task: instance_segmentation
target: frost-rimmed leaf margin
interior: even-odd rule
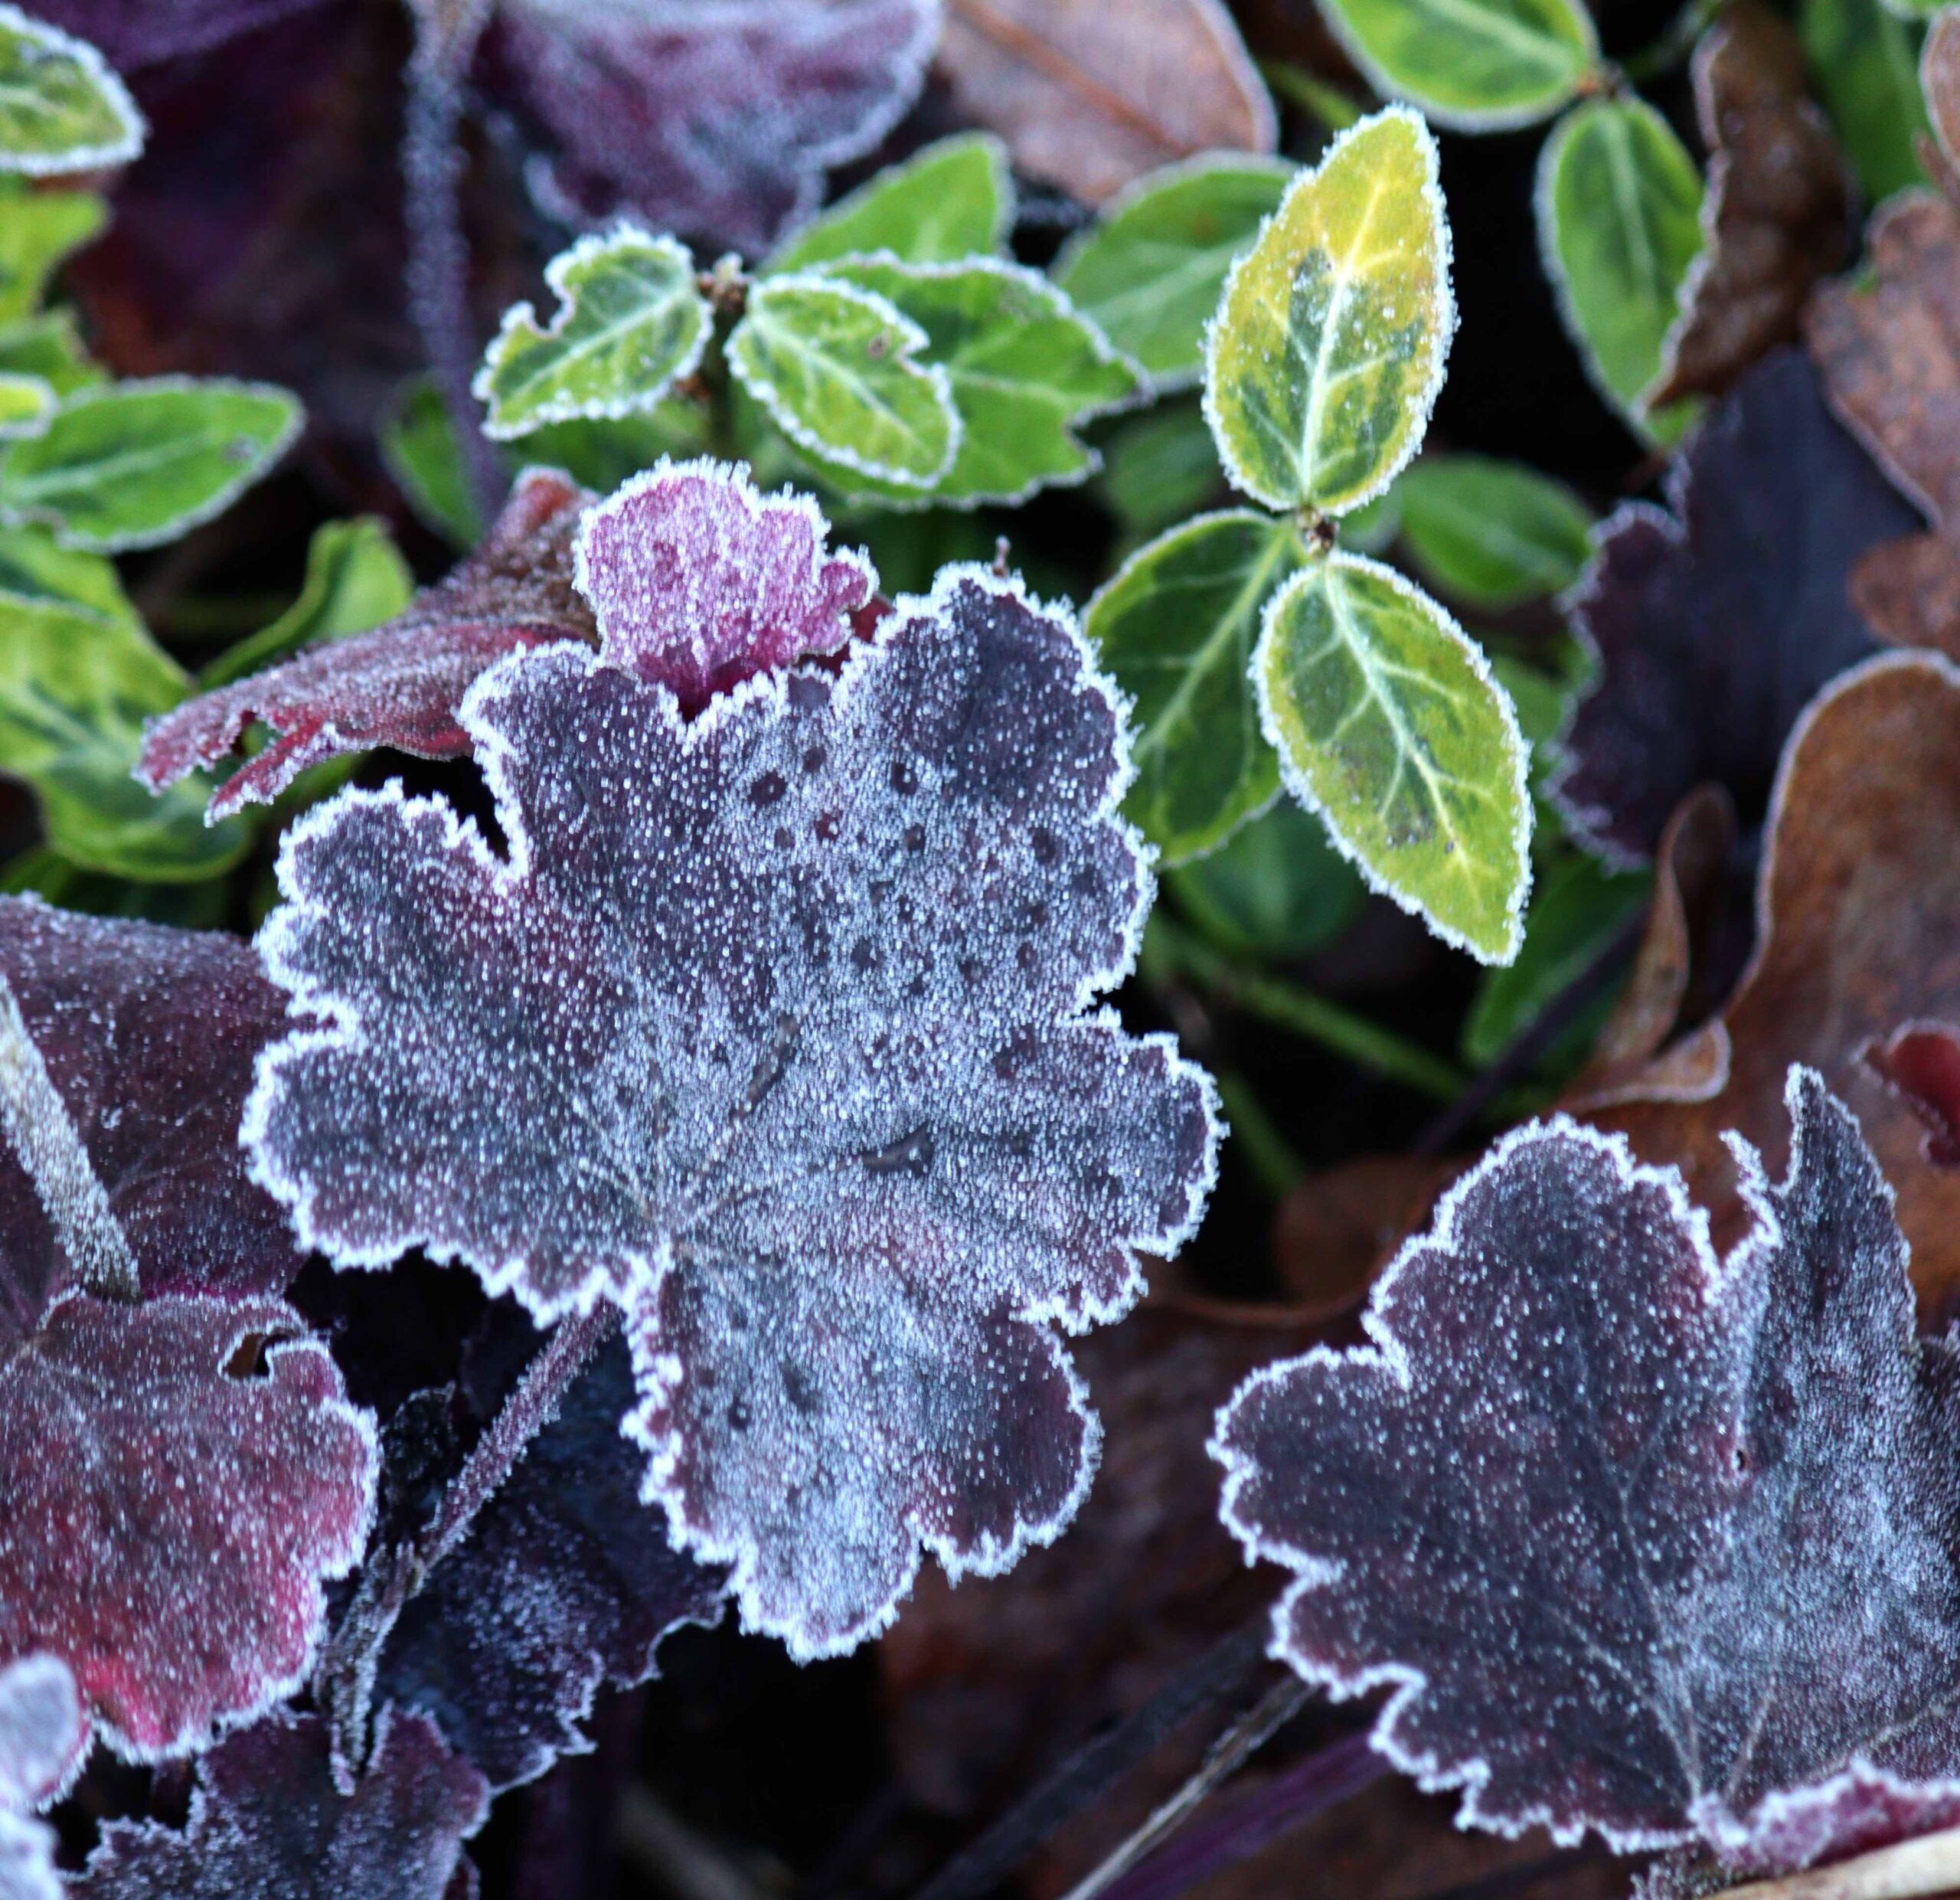
[[[1396,569],[1371,557],[1341,550],[1300,571],[1275,591],[1262,613],[1261,631],[1250,668],[1263,734],[1279,756],[1282,785],[1303,806],[1320,817],[1329,838],[1370,888],[1421,921],[1441,940],[1485,964],[1501,966],[1514,962],[1523,943],[1524,918],[1534,875],[1531,855],[1532,808],[1529,782],[1532,748],[1524,738],[1512,700],[1481,648],[1447,609]],[[1507,937],[1503,955],[1494,957],[1385,879],[1345,838],[1334,817],[1293,764],[1267,688],[1263,658],[1272,631],[1289,597],[1301,583],[1331,571],[1334,563],[1377,578],[1402,597],[1457,644],[1472,671],[1492,695],[1508,736],[1517,799],[1511,839],[1522,868],[1506,909]]]
[[[24,154],[0,149],[0,172],[42,178],[117,166],[135,159],[142,151],[148,133],[147,123],[120,77],[94,44],[0,0],[0,29],[18,32],[74,60],[100,90],[111,112],[123,125],[122,137],[100,146],[74,147],[57,154]]]
[[[554,423],[590,419],[613,420],[652,412],[678,381],[698,369],[714,332],[713,316],[704,299],[697,299],[694,337],[660,382],[606,402],[562,396],[540,404],[518,424],[495,420],[494,377],[508,345],[528,326],[532,342],[559,341],[578,315],[577,293],[567,282],[575,268],[626,244],[643,245],[692,276],[695,266],[691,251],[671,235],[653,234],[630,221],[622,221],[602,231],[587,232],[549,261],[544,272],[547,286],[560,303],[548,324],[540,324],[533,302],[524,299],[506,310],[472,381],[471,394],[486,410],[483,433],[495,440],[514,440]]]
[[[249,461],[240,463],[232,478],[203,502],[155,528],[105,538],[73,531],[56,511],[13,505],[6,500],[4,466],[0,465],[0,522],[47,527],[61,546],[101,554],[139,551],[171,542],[220,515],[273,467],[297,440],[306,423],[305,410],[293,392],[275,384],[244,379],[168,375],[83,386],[64,399],[51,420],[50,430],[28,441],[42,441],[65,414],[139,393],[196,393],[215,391],[277,403],[287,410],[282,425]]]
[[[307,812],[283,834],[274,872],[282,899],[255,940],[263,968],[289,995],[289,1019],[302,1026],[260,1051],[240,1123],[250,1178],[288,1209],[299,1245],[328,1253],[339,1269],[384,1270],[417,1247],[438,1264],[469,1267],[493,1297],[511,1293],[541,1326],[593,1310],[603,1297],[622,1304],[657,1289],[670,1263],[668,1249],[624,1253],[626,1280],[616,1289],[602,1265],[560,1300],[542,1299],[527,1284],[524,1257],[491,1257],[466,1246],[452,1247],[408,1226],[364,1248],[328,1238],[314,1220],[315,1195],[304,1182],[283,1174],[266,1158],[279,1068],[317,1049],[360,1050],[364,1028],[358,1010],[307,979],[289,955],[290,936],[309,907],[299,891],[296,867],[301,848],[351,806],[390,807],[441,824],[443,849],[466,852],[501,894],[529,874],[532,845],[517,800],[510,746],[485,710],[531,658],[562,657],[582,667],[585,677],[621,669],[601,651],[577,652],[568,644],[506,656],[474,682],[459,710],[505,837],[507,855],[500,858],[475,819],[438,796],[410,796],[397,778],[374,790],[352,787]],[[1016,575],[1001,576],[980,563],[958,563],[941,568],[929,595],[901,594],[868,639],[853,642],[831,681],[832,703],[841,705],[902,628],[915,618],[939,618],[962,584],[1014,601],[1063,631],[1081,666],[1083,684],[1109,708],[1116,728],[1114,769],[1093,822],[1107,822],[1133,856],[1137,872],[1135,903],[1115,960],[1084,972],[1072,997],[1070,1020],[1120,1029],[1115,1009],[1089,1006],[1134,973],[1157,888],[1155,848],[1119,809],[1135,780],[1129,698],[1102,666],[1069,603],[1043,601]],[[659,687],[658,714],[670,741],[685,754],[756,700],[787,706],[791,684],[805,669],[788,666],[749,676],[688,720],[671,688]],[[1174,1076],[1191,1081],[1202,1096],[1208,1135],[1205,1161],[1186,1221],[1161,1238],[1173,1253],[1197,1231],[1217,1176],[1219,1146],[1228,1130],[1210,1072],[1183,1055],[1168,1032],[1127,1038],[1162,1053]],[[1129,1270],[1122,1290],[1107,1302],[1027,1308],[1032,1323],[1058,1323],[1071,1336],[1122,1317],[1145,1290],[1134,1248],[1125,1248]],[[704,1562],[725,1561],[696,1548]]]
[[[1441,187],[1439,149],[1420,113],[1398,103],[1361,119],[1336,136],[1314,166],[1302,169],[1276,211],[1261,223],[1248,249],[1228,273],[1217,307],[1203,334],[1202,410],[1227,476],[1240,491],[1276,512],[1289,512],[1299,503],[1284,498],[1275,499],[1252,485],[1227,441],[1215,400],[1217,359],[1226,311],[1240,278],[1253,261],[1276,223],[1285,217],[1296,196],[1312,189],[1337,156],[1364,132],[1387,121],[1405,122],[1413,131],[1424,165],[1420,200],[1426,211],[1436,250],[1436,345],[1427,376],[1408,406],[1408,433],[1400,451],[1384,460],[1370,482],[1326,513],[1336,517],[1361,508],[1386,492],[1398,474],[1419,451],[1446,375],[1449,355],[1459,319],[1452,283],[1453,237]]]
[[[930,342],[923,328],[880,296],[813,269],[770,278],[756,284],[750,294],[748,313],[731,335],[724,352],[729,371],[792,442],[813,455],[870,479],[912,489],[929,490],[949,473],[956,459],[963,434],[963,420],[952,395],[949,378],[942,365],[918,361]],[[910,367],[930,384],[948,418],[948,443],[939,465],[928,476],[892,469],[877,464],[846,444],[828,443],[798,417],[775,385],[745,360],[739,344],[758,304],[773,294],[797,290],[822,292],[854,302],[892,328],[900,340],[893,354],[906,358]]]

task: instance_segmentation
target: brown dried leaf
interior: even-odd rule
[[[1660,383],[1648,400],[1655,407],[1695,392],[1718,396],[1772,347],[1798,337],[1803,305],[1814,285],[1847,261],[1856,186],[1823,113],[1808,96],[1802,51],[1792,29],[1754,0],[1731,8],[1698,45],[1691,68],[1698,119],[1710,157],[1702,217],[1706,244],[1684,286],[1682,309],[1667,339]]]
[[[1733,1128],[1760,1149],[1773,1178],[1788,1159],[1783,1079],[1791,1062],[1811,1064],[1859,1116],[1873,1153],[1897,1194],[1897,1217],[1913,1249],[1913,1274],[1929,1324],[1960,1308],[1960,1175],[1926,1165],[1919,1120],[1860,1059],[1867,1045],[1907,1022],[1960,1020],[1960,669],[1936,654],[1884,654],[1832,683],[1801,721],[1787,747],[1772,804],[1758,897],[1756,954],[1722,1017],[1682,1049],[1701,1054],[1714,1078],[1698,1100],[1664,1099],[1683,1051],[1671,1051],[1614,1107],[1590,1118],[1627,1134],[1642,1160],[1680,1165],[1692,1200],[1710,1210],[1718,1246],[1731,1244],[1746,1225],[1723,1130]]]
[[[1308,1175],[1295,1184],[1279,1205],[1274,1223],[1275,1261],[1287,1297],[1313,1314],[1331,1315],[1351,1306],[1364,1296],[1375,1273],[1405,1237],[1426,1218],[1436,1197],[1458,1172],[1459,1164],[1420,1155],[1367,1156]]]
[[[1942,1168],[1960,1167],[1960,1030],[1940,1022],[1904,1024],[1886,1040],[1867,1044],[1861,1060],[1919,1117],[1926,1131],[1921,1149],[1928,1163]]]
[[[1922,87],[1930,122],[1942,152],[1949,164],[1960,162],[1960,8],[1948,7],[1935,16],[1922,46],[1920,67]]]
[[[1277,135],[1273,106],[1221,0],[949,0],[938,64],[962,110],[1003,135],[1020,169],[1058,184],[1091,205],[1103,202],[1138,176],[1171,161],[1208,149],[1273,150]]]

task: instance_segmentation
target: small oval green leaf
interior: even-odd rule
[[[1336,842],[1374,887],[1425,920],[1438,936],[1488,963],[1507,963],[1517,955],[1530,876],[1527,756],[1513,710],[1481,652],[1445,610],[1392,570],[1365,558],[1338,551],[1298,574],[1269,603],[1253,666],[1264,729],[1279,752],[1284,782],[1299,800],[1322,814]]]
[[[906,162],[879,174],[792,235],[766,263],[765,275],[805,270],[818,264],[882,250],[910,263],[952,262],[977,254],[993,254],[1003,248],[1014,215],[1014,194],[1005,146],[991,133],[969,133],[949,138],[928,146]]]
[[[1380,494],[1419,447],[1439,388],[1455,316],[1449,280],[1449,243],[1433,139],[1417,115],[1395,106],[1361,122],[1335,140],[1318,167],[1299,176],[1250,252],[1232,269],[1206,342],[1206,412],[1227,473],[1241,491],[1278,510],[1308,506],[1336,515]]]
[[[750,291],[746,316],[729,337],[726,356],[731,371],[792,443],[851,473],[916,491],[929,489],[952,469],[962,430],[946,369],[921,362],[929,342],[926,330],[880,296],[835,279],[797,274],[763,281]]]
[[[1204,330],[1233,263],[1252,246],[1263,221],[1275,211],[1297,168],[1283,162],[1236,154],[1204,155],[1147,175],[1107,206],[1099,220],[1067,244],[1052,268],[1054,280],[1116,345],[1140,364],[1159,390],[1195,384],[1202,372]]]
[[[1243,822],[1269,803],[1279,788],[1279,762],[1262,729],[1248,670],[1266,603],[1306,559],[1293,524],[1246,509],[1201,516],[1141,548],[1090,600],[1084,628],[1107,667],[1132,700],[1133,754],[1138,773],[1125,809],[1171,865],[1217,848]]]
[[[1431,454],[1413,463],[1396,485],[1401,505],[1400,535],[1428,584],[1470,606],[1498,611],[1560,592],[1576,581],[1591,553],[1592,515],[1570,489],[1521,463],[1478,456]]]
[[[96,169],[122,163],[141,152],[145,129],[144,120],[124,85],[94,47],[8,5],[0,4],[0,170],[36,175]]]
[[[1207,935],[1228,952],[1267,958],[1298,958],[1321,949],[1338,937],[1363,907],[1367,891],[1354,869],[1329,842],[1325,825],[1289,800],[1282,800],[1239,829],[1220,849],[1168,872],[1165,881],[1176,903]]]
[[[107,552],[157,544],[214,515],[266,471],[297,434],[303,415],[297,400],[285,391],[263,384],[168,378],[81,390],[62,402],[43,435],[8,445],[0,459],[0,518],[44,522],[70,546]]]
[[[1540,252],[1566,323],[1597,389],[1645,439],[1666,443],[1679,437],[1698,407],[1684,401],[1652,416],[1644,412],[1642,398],[1660,373],[1664,339],[1676,317],[1683,281],[1702,246],[1702,181],[1691,158],[1663,118],[1643,100],[1628,98],[1590,101],[1573,111],[1555,128],[1541,155],[1536,188]]]
[[[654,409],[677,380],[697,368],[713,328],[709,306],[697,289],[693,258],[677,240],[629,227],[586,237],[550,261],[545,279],[560,303],[548,327],[541,327],[530,302],[510,309],[475,379],[473,394],[488,407],[485,433],[500,440],[518,437],[546,423],[581,418],[619,418]]]
[[[1383,93],[1409,100],[1439,124],[1462,131],[1488,131],[1522,126],[1547,118],[1575,98],[1599,66],[1599,48],[1590,15],[1576,0],[1321,0],[1323,15],[1356,64]]]

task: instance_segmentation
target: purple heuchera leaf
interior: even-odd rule
[[[525,471],[484,544],[441,583],[421,594],[403,615],[371,632],[328,643],[247,679],[190,700],[149,724],[136,776],[153,791],[225,757],[255,720],[273,728],[273,739],[213,794],[206,818],[213,823],[249,803],[270,803],[307,767],[337,755],[384,745],[428,759],[460,757],[470,748],[457,711],[475,679],[509,653],[564,641],[592,641],[591,614],[571,582],[572,534],[590,495],[554,470]]]
[[[554,178],[559,191],[593,217],[630,208],[652,227],[758,253],[818,201],[824,172],[870,151],[917,98],[939,28],[939,0],[501,0],[498,51],[511,80],[564,149]]]
[[[251,947],[230,936],[74,915],[29,898],[0,898],[0,970],[133,1254],[144,1291],[260,1295],[283,1292],[301,1264],[284,1211],[247,1179],[238,1123],[259,1051],[286,1032],[286,995],[267,980]],[[0,1131],[0,1345],[35,1325],[54,1295],[76,1279],[23,1166]]]
[[[1228,1469],[1223,1516],[1251,1553],[1299,1573],[1277,1614],[1276,1652],[1339,1696],[1392,1686],[1374,1743],[1426,1787],[1462,1788],[1462,1820],[1511,1834],[1540,1823],[1568,1843],[1590,1826],[1622,1851],[1702,1839],[1736,1867],[1778,1871],[1960,1819],[1960,1520],[1950,1349],[1915,1339],[1906,1252],[1886,1187],[1852,1117],[1811,1071],[1790,1071],[1792,1158],[1787,1180],[1771,1186],[1753,1149],[1731,1136],[1756,1228],[1719,1264],[1677,1172],[1637,1166],[1624,1142],[1558,1118],[1512,1135],[1448,1195],[1431,1232],[1409,1245],[1377,1285],[1365,1318],[1371,1347],[1312,1354],[1255,1375],[1220,1414],[1214,1450]]]
[[[443,1900],[465,1863],[462,1844],[486,1819],[489,1797],[482,1777],[446,1748],[423,1717],[395,1712],[384,1715],[373,1758],[350,1797],[336,1790],[330,1771],[328,1731],[318,1717],[281,1713],[226,1741],[204,1758],[187,1827],[180,1833],[152,1822],[110,1821],[84,1872],[70,1883],[72,1900]]]
[[[323,1347],[301,1336],[299,1317],[282,1303],[162,1297],[135,1306],[73,1294],[57,1301],[37,1333],[0,1339],[0,1660],[46,1650],[67,1661],[110,1745],[129,1758],[149,1760],[202,1745],[217,1725],[256,1715],[296,1687],[309,1660],[323,1615],[322,1580],[345,1574],[361,1552],[370,1516],[377,1454],[371,1421],[345,1401],[339,1375]],[[239,1358],[250,1341],[269,1342],[263,1377],[246,1377]]]
[[[579,1728],[602,1683],[630,1686],[652,1676],[661,1640],[681,1622],[713,1620],[720,1612],[724,1578],[673,1548],[663,1512],[639,1501],[645,1458],[622,1435],[620,1420],[634,1401],[629,1354],[613,1337],[476,1521],[466,1543],[440,1565],[405,1611],[381,1662],[375,1696],[428,1713],[455,1748],[485,1774],[497,1793],[544,1772],[558,1756],[590,1747]]]
[[[665,459],[585,515],[576,542],[576,579],[597,619],[605,659],[649,682],[665,682],[690,715],[746,678],[839,648],[851,632],[849,616],[871,605],[877,576],[862,553],[825,554],[828,525],[812,500],[788,492],[764,499],[741,469],[705,459],[677,464]]]
[[[702,1562],[729,1565],[746,1617],[805,1656],[847,1649],[888,1620],[929,1544],[952,1571],[998,1571],[1068,1522],[1092,1466],[1096,1430],[1054,1324],[1078,1329],[1120,1314],[1141,1290],[1135,1250],[1173,1251],[1196,1221],[1213,1172],[1217,1129],[1209,1082],[1162,1038],[1132,1039],[1093,1000],[1128,971],[1151,891],[1140,842],[1116,814],[1130,775],[1121,708],[1070,621],[979,568],[956,568],[898,610],[831,676],[813,668],[752,679],[688,721],[671,691],[571,648],[508,661],[475,688],[462,714],[495,795],[508,862],[442,802],[348,793],[289,832],[279,870],[287,899],[261,940],[270,970],[332,1026],[297,1034],[267,1055],[246,1122],[258,1175],[337,1264],[380,1266],[413,1246],[468,1264],[544,1320],[607,1297],[628,1306],[644,1403],[632,1427],[652,1457],[648,1493]]]
[[[55,1797],[80,1764],[88,1731],[73,1675],[57,1657],[35,1654],[0,1668],[0,1900],[62,1900],[62,1884],[54,1861],[55,1837],[51,1830],[25,1816]]]
[[[94,44],[116,69],[124,72],[213,47],[292,13],[322,4],[324,0],[35,0],[32,13]]]

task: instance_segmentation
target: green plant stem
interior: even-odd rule
[[[1305,1167],[1250,1085],[1237,1071],[1214,1064],[1213,1071],[1225,1117],[1239,1150],[1269,1194],[1276,1199],[1283,1198],[1305,1175]]]
[[[1455,1066],[1393,1032],[1291,983],[1246,970],[1160,912],[1151,919],[1152,962],[1159,971],[1179,971],[1254,1016],[1318,1044],[1367,1070],[1442,1102],[1453,1101],[1467,1086],[1467,1078]]]

